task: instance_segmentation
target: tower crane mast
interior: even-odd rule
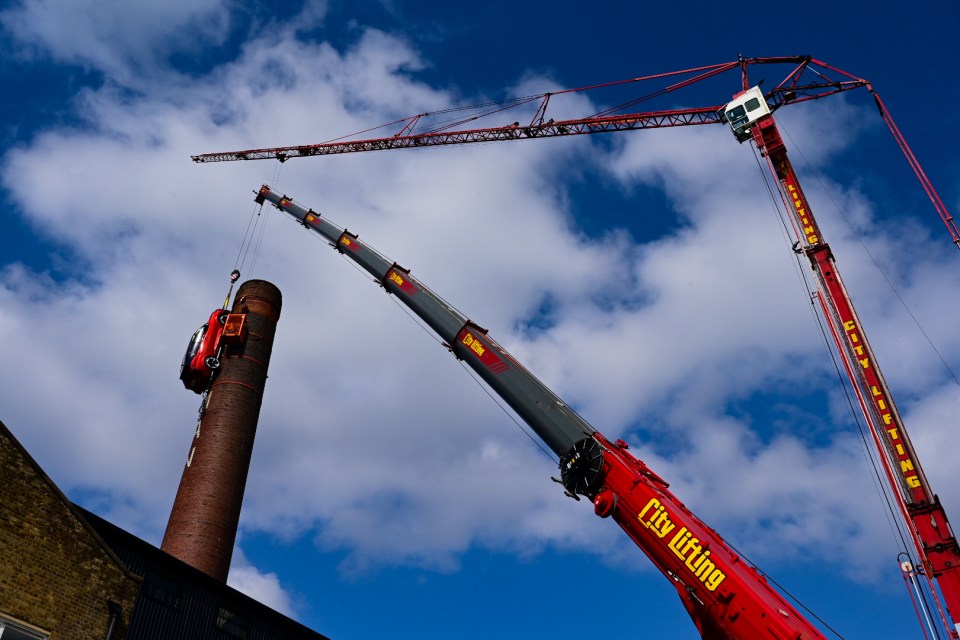
[[[825,241],[788,156],[785,146],[762,93],[755,87],[741,92],[724,109],[725,117],[739,142],[751,140],[761,152],[777,181],[781,196],[792,220],[798,248],[808,259],[818,285],[816,296],[871,434],[897,506],[908,527],[912,543],[930,581],[932,594],[937,592],[931,581],[936,578],[951,618],[956,622],[952,630],[955,638],[960,630],[960,567],[960,548],[939,499],[932,491],[920,465],[918,457],[836,265],[832,251]]]
[[[423,115],[404,120],[403,128],[392,136],[359,140],[339,140],[326,143],[207,154],[192,157],[198,163],[239,160],[293,158],[381,150],[529,139],[641,129],[728,123],[739,142],[752,142],[767,162],[791,218],[796,239],[796,250],[807,258],[818,286],[816,296],[869,429],[889,486],[905,523],[917,558],[935,599],[941,593],[946,611],[940,610],[951,637],[960,638],[960,549],[937,495],[933,493],[837,268],[831,248],[824,239],[792,165],[772,114],[781,107],[859,88],[869,89],[881,114],[949,232],[953,243],[960,247],[960,231],[870,83],[809,56],[771,58],[742,58],[733,62],[529,97],[540,102],[531,121],[489,128],[446,129],[412,133]],[[605,112],[584,118],[557,120],[546,117],[550,100],[560,94],[652,79],[684,77],[644,98],[662,95],[735,69],[741,72],[741,91],[729,102],[712,106],[658,111],[622,113]],[[749,85],[748,67],[767,64],[791,64],[794,69],[774,88],[766,92]]]

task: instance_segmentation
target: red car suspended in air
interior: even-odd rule
[[[201,326],[194,334],[189,343],[181,365],[180,378],[186,388],[198,394],[202,394],[208,387],[215,371],[220,368],[220,357],[222,346],[221,336],[230,311],[221,308],[213,311],[210,316],[208,322]]]

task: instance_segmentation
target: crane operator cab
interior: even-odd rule
[[[771,112],[759,87],[752,87],[739,94],[721,110],[721,119],[729,123],[736,138],[741,143],[751,138],[751,125],[758,120]]]

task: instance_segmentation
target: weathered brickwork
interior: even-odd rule
[[[216,579],[226,582],[230,566],[274,338],[282,304],[282,294],[274,284],[260,280],[251,280],[242,284],[236,295],[232,313],[247,313],[248,338],[241,344],[229,346],[225,353],[222,368],[211,388],[202,418],[197,427],[161,546],[162,550]]]
[[[15,439],[4,424],[0,422],[0,613],[29,623],[50,633],[50,640],[104,640],[111,622],[108,600],[122,606],[123,615],[116,626],[111,640],[123,640],[139,587],[139,579],[127,571],[113,553],[80,517],[63,495]]]

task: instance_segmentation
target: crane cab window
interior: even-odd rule
[[[729,123],[735,130],[742,127],[743,125],[747,123],[747,116],[745,106],[739,105],[726,111],[725,115]]]
[[[735,136],[742,142],[750,137],[749,126],[761,117],[770,113],[769,109],[763,96],[758,87],[749,89],[728,104],[724,109],[723,116],[730,125]]]

